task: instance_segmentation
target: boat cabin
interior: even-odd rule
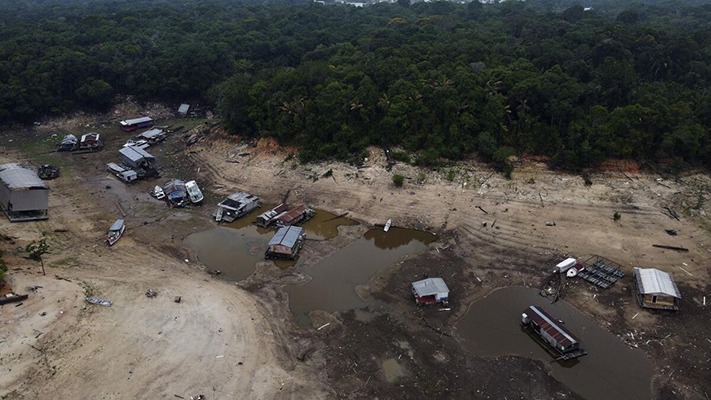
[[[309,219],[313,216],[313,210],[309,208],[304,205],[300,205],[295,207],[277,218],[276,222],[278,226],[287,226],[296,225],[300,223],[304,222]]]
[[[230,195],[218,204],[218,209],[215,215],[216,221],[219,217],[219,221],[231,222],[245,215],[256,208],[260,207],[260,202],[258,197],[245,192],[237,192]]]

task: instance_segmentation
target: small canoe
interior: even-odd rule
[[[111,246],[117,242],[121,237],[125,231],[126,227],[123,219],[117,219],[109,229],[107,241],[109,246]]]
[[[392,223],[392,220],[390,219],[389,218],[384,226],[384,231],[387,232],[388,232],[391,227]]]

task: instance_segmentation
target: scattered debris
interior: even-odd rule
[[[182,299],[181,296],[175,296],[174,301],[176,303],[181,303]]]
[[[146,293],[146,297],[151,298],[152,298],[156,297],[158,293],[154,290],[152,289],[148,289]]]
[[[86,300],[89,303],[108,307],[112,305],[112,301],[98,297],[93,296],[91,297],[87,297]]]
[[[332,323],[328,322],[330,323],[327,323],[321,326],[317,329],[319,331],[324,328],[330,325]]]
[[[490,214],[480,206],[476,206],[477,208],[486,214]]]
[[[547,221],[546,223],[545,221],[545,226],[556,226],[556,222],[554,221]]]
[[[665,231],[668,235],[673,236],[677,236],[677,231],[672,229],[665,229]]]

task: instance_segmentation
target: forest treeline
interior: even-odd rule
[[[287,144],[299,146],[302,161],[330,158],[353,161],[360,158],[366,145],[398,146],[413,154],[412,161],[425,166],[476,155],[504,167],[510,155],[538,155],[547,157],[554,166],[573,170],[593,166],[608,158],[626,158],[677,166],[711,166],[711,5],[700,2],[598,2],[590,11],[572,2],[545,0],[494,4],[414,3],[379,4],[363,8],[305,3],[251,3],[211,0],[190,2],[138,1],[107,1],[85,4],[8,0],[15,10],[0,21],[0,124],[26,122],[79,109],[108,109],[117,94],[132,95],[142,100],[209,102],[215,105],[230,132],[246,136],[272,136]]]

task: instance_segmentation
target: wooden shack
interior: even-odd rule
[[[671,276],[667,273],[657,269],[651,268],[646,269],[640,268],[634,268],[635,283],[638,301],[642,307],[653,309],[678,310],[681,299],[681,295],[678,288]]]

